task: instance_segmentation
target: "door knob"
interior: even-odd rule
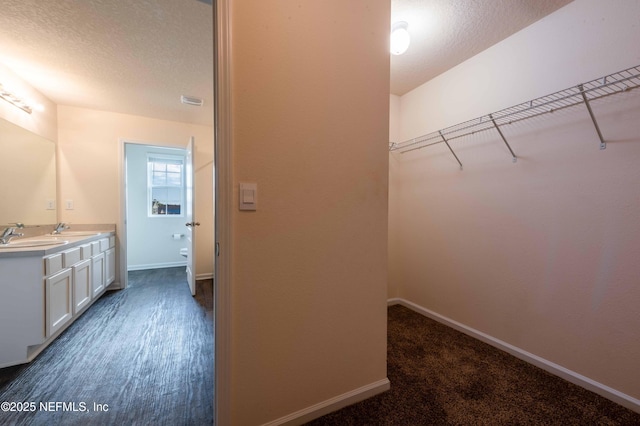
[[[200,226],[200,223],[198,222],[189,222],[185,224],[188,227],[196,226]]]

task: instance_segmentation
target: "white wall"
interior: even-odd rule
[[[128,270],[137,270],[186,265],[186,259],[179,254],[179,249],[187,247],[187,241],[185,235],[185,216],[149,217],[148,213],[147,184],[147,160],[149,154],[178,155],[184,159],[185,151],[140,144],[127,143],[125,147],[126,158],[127,194],[127,246]],[[171,237],[175,234],[184,235],[181,239],[175,240]]]
[[[388,0],[331,0],[320,2],[294,2],[250,0],[231,4],[233,184],[236,195],[239,182],[258,183],[258,211],[238,211],[235,197],[232,219],[231,324],[231,424],[247,426],[283,421],[339,401],[348,393],[360,398],[386,389],[387,188],[388,183],[389,67],[388,36],[390,5]]]
[[[602,151],[585,108],[578,108],[517,124],[503,130],[519,159],[515,165],[498,135],[487,132],[451,143],[465,167],[462,172],[444,144],[411,153],[391,156],[390,228],[392,233],[390,279],[399,297],[543,359],[544,363],[568,369],[570,376],[591,384],[600,392],[640,411],[640,382],[635,374],[640,356],[640,289],[638,285],[640,246],[640,198],[638,194],[640,147],[640,93],[631,92],[593,105],[608,146]],[[402,141],[614,72],[640,64],[640,2],[636,0],[615,1],[578,0],[400,98]]]

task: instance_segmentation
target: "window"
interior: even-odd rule
[[[150,217],[183,216],[184,196],[184,156],[150,154],[147,159],[148,177],[147,181],[149,214]]]

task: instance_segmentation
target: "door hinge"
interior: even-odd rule
[[[218,242],[216,242],[216,256],[219,257],[220,253],[220,243]]]

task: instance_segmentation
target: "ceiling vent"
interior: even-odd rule
[[[195,106],[202,106],[203,104],[203,100],[199,98],[188,96],[182,95],[181,97],[181,101],[183,104]]]

